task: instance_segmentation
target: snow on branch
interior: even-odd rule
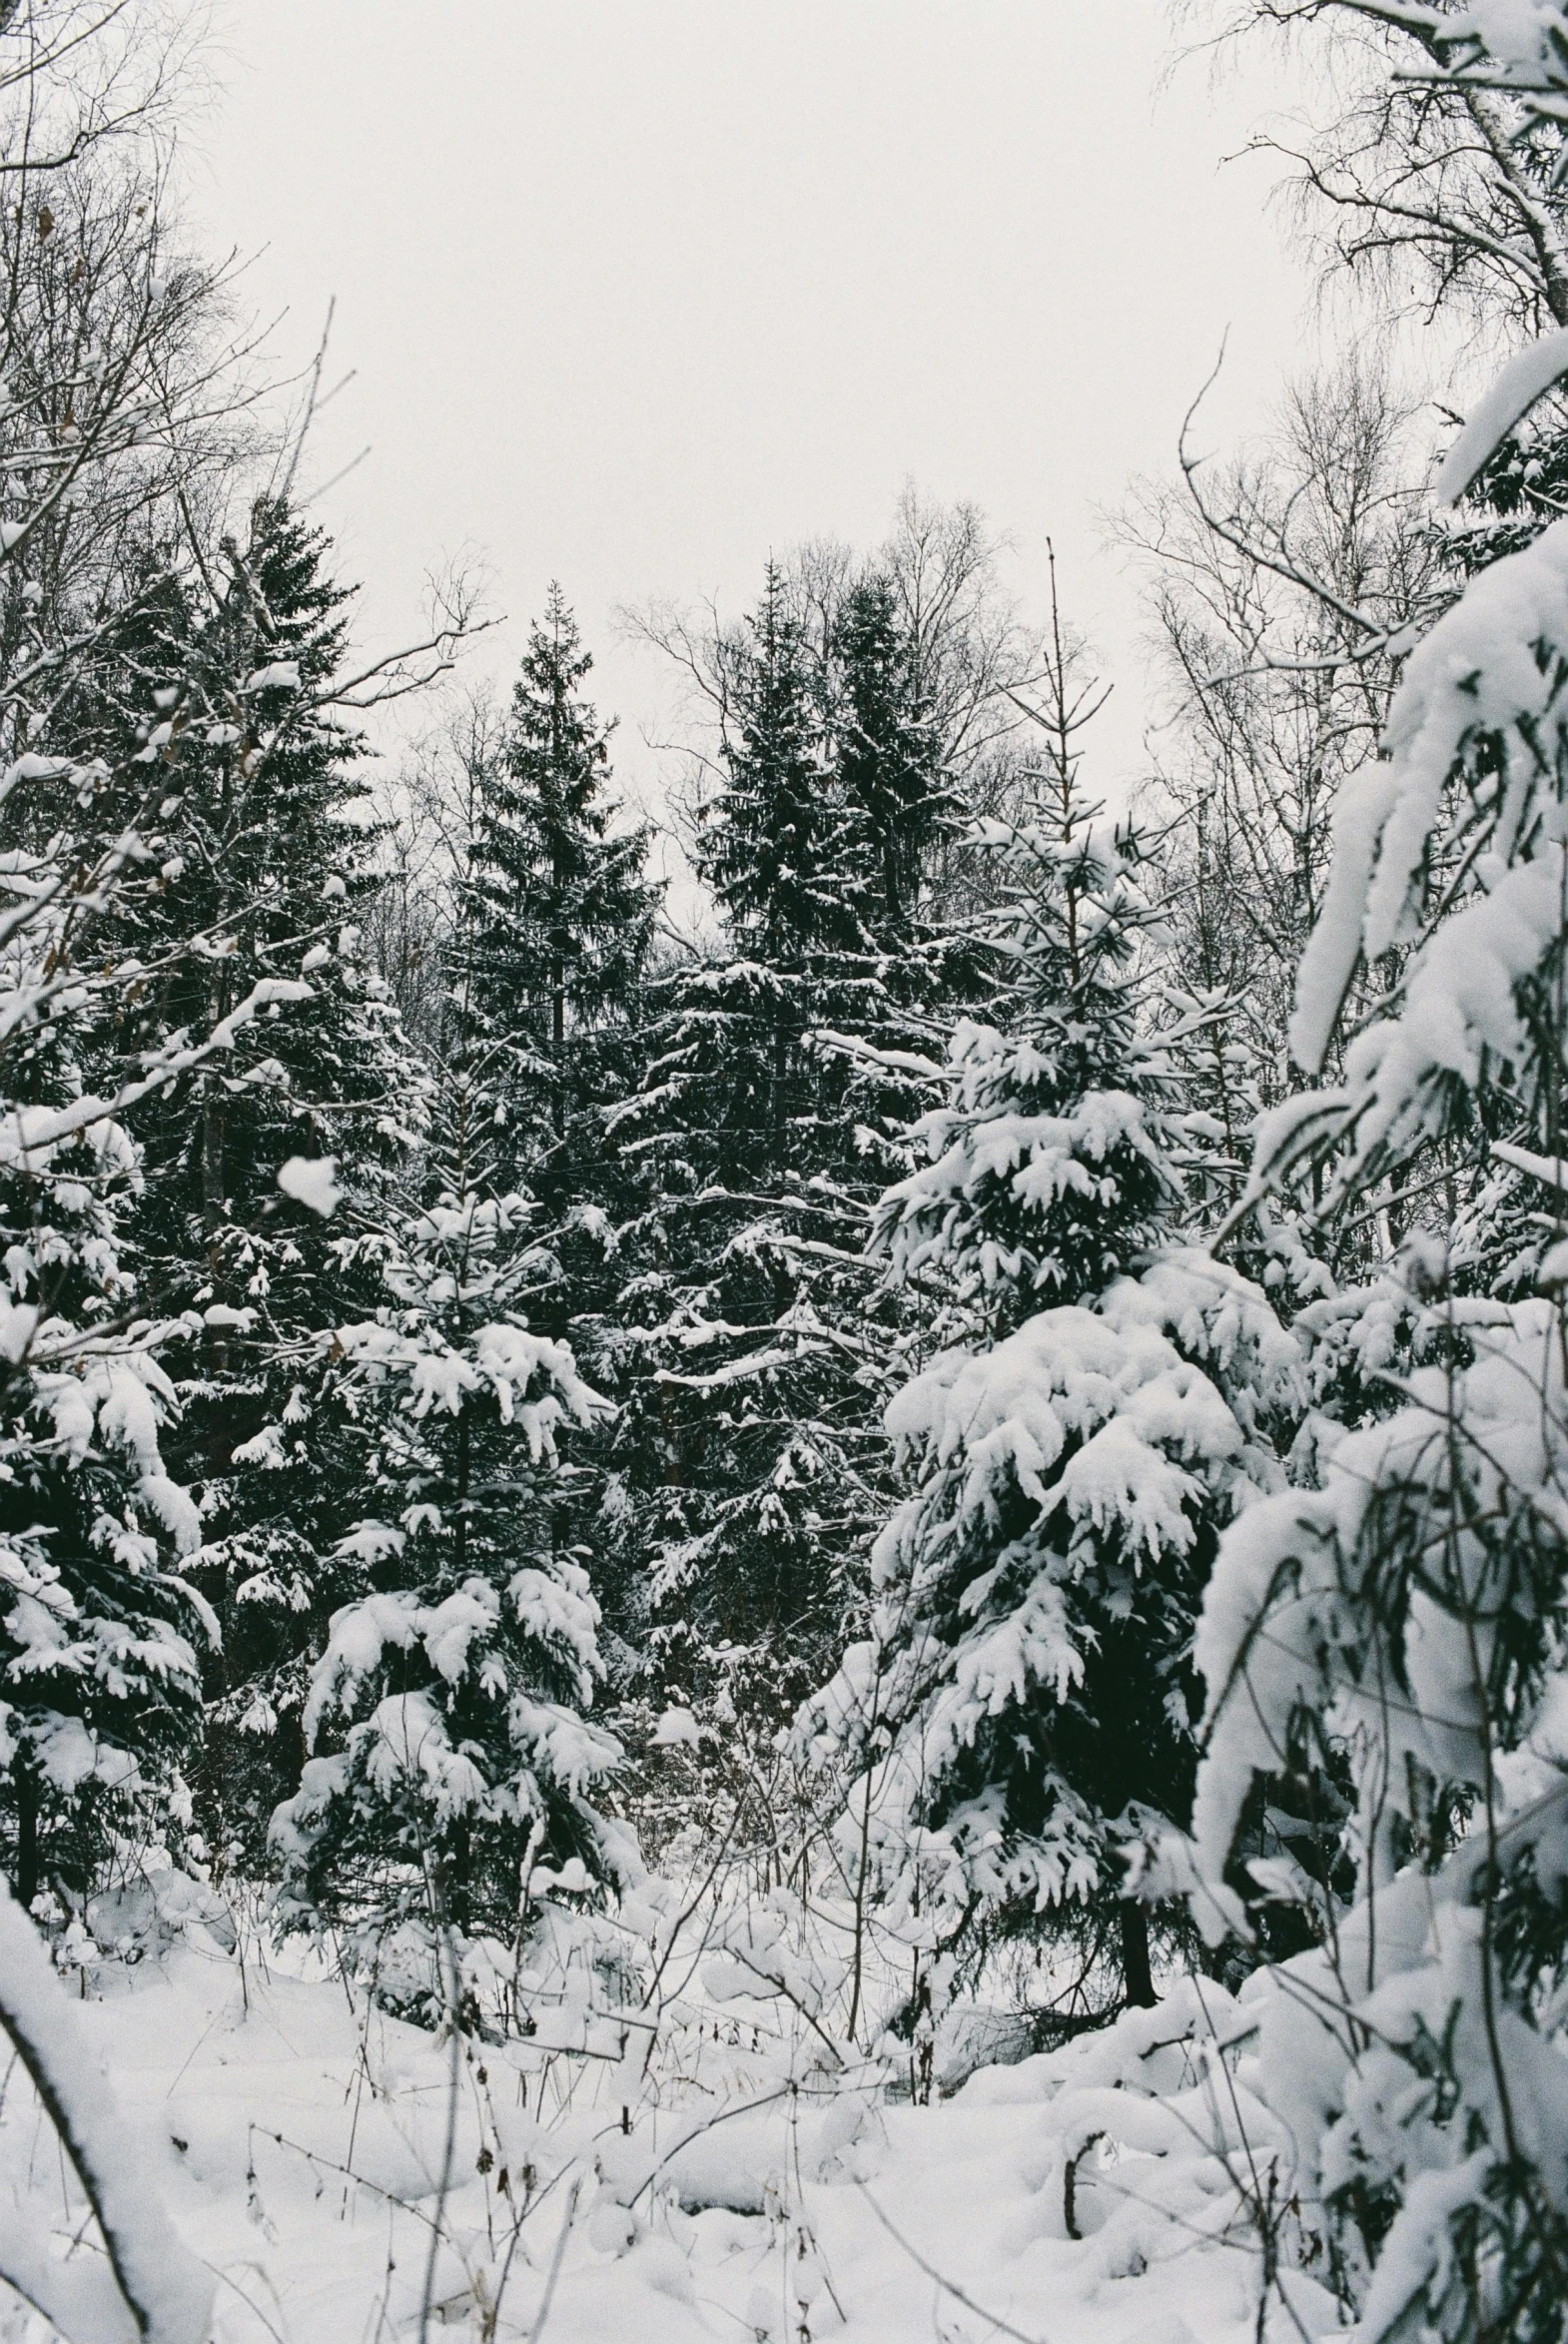
[[[1335,817],[1333,868],[1319,921],[1302,961],[1290,1037],[1293,1056],[1310,1072],[1321,1065],[1360,956],[1370,962],[1420,936],[1422,876],[1453,768],[1483,735],[1497,744],[1511,785],[1501,797],[1495,851],[1511,848],[1547,731],[1563,722],[1561,658],[1554,650],[1568,593],[1568,522],[1557,521],[1524,550],[1483,570],[1410,656],[1385,730],[1386,761],[1369,768],[1342,795]]]
[[[118,1089],[110,1099],[87,1095],[58,1110],[31,1111],[20,1146],[26,1154],[37,1157],[80,1133],[113,1122],[151,1092],[205,1064],[211,1057],[233,1048],[237,1034],[273,1004],[298,1003],[313,999],[313,988],[302,980],[260,980],[236,1009],[216,1024],[203,1042],[192,1044],[181,1035],[147,1061],[149,1072]]]
[[[0,1882],[0,2020],[35,2086],[98,2219],[110,2269],[84,2259],[54,2260],[36,2222],[17,2212],[0,2213],[0,2274],[74,2344],[201,2344],[208,2330],[213,2288],[208,2275],[175,2235],[147,2171],[146,2156],[130,2134],[31,1923]]]
[[[1439,503],[1451,507],[1456,504],[1506,436],[1537,401],[1568,373],[1568,327],[1538,340],[1504,367],[1462,428],[1446,456],[1438,476],[1436,491]]]

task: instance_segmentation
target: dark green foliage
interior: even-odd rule
[[[196,1492],[205,1523],[200,1575],[223,1624],[222,1660],[214,1664],[203,1798],[212,1824],[257,1854],[273,1807],[298,1781],[305,1679],[333,1612],[361,1583],[335,1556],[339,1539],[357,1515],[368,1446],[353,1393],[317,1338],[372,1304],[378,1272],[364,1233],[384,1211],[387,1184],[418,1124],[421,1086],[360,935],[355,911],[373,886],[378,830],[353,769],[360,742],[331,711],[345,650],[347,593],[325,574],[326,539],[283,507],[264,499],[253,508],[248,542],[227,544],[219,599],[164,648],[171,671],[189,677],[170,711],[181,754],[156,939],[199,939],[198,951],[169,955],[114,1039],[122,1054],[184,1029],[202,1032],[229,1016],[259,982],[305,983],[310,998],[266,1011],[221,1058],[144,1103],[134,1119],[146,1183],[131,1226],[141,1277],[162,1308],[196,1313],[202,1329],[169,1353],[182,1408],[171,1464]],[[359,1223],[350,1231],[284,1196],[278,1171],[293,1158],[333,1158]]]
[[[506,1137],[495,1140],[497,1164],[508,1184],[522,1184],[541,1202],[552,1226],[592,1206],[602,1177],[601,1110],[627,1086],[628,1041],[658,898],[644,876],[648,834],[640,828],[616,830],[606,732],[577,690],[593,665],[558,586],[551,585],[543,623],[534,625],[513,697],[503,756],[486,778],[465,875],[454,983],[463,986],[469,1051],[487,1051],[488,1081],[503,1104]]]
[[[739,640],[722,646],[725,699],[720,785],[699,811],[693,853],[720,915],[720,942],[660,986],[643,1091],[614,1124],[645,1200],[627,1242],[637,1272],[618,1303],[613,1388],[625,1405],[615,1442],[617,1611],[662,1683],[712,1692],[745,1680],[761,1717],[785,1715],[819,1676],[861,1594],[866,1544],[889,1499],[889,1457],[878,1416],[906,1331],[900,1311],[878,1296],[864,1254],[871,1202],[906,1161],[900,1145],[932,1016],[961,956],[930,918],[923,883],[929,849],[951,813],[885,583],[874,576],[851,589],[821,655],[807,644],[780,571],[770,567],[762,603]]]

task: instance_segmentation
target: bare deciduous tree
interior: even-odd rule
[[[1257,27],[1293,34],[1320,29],[1326,103],[1292,131],[1261,133],[1252,145],[1292,166],[1304,224],[1327,260],[1370,279],[1386,312],[1459,315],[1473,328],[1506,320],[1531,332],[1568,323],[1568,224],[1561,181],[1565,126],[1550,110],[1526,104],[1520,81],[1477,63],[1477,38],[1457,0],[1406,6],[1402,0],[1241,0],[1220,12],[1220,40]]]
[[[1397,639],[1438,592],[1436,546],[1408,480],[1417,401],[1391,385],[1384,370],[1352,359],[1290,387],[1269,437],[1187,495],[1184,485],[1142,483],[1117,527],[1150,580],[1154,648],[1169,690],[1168,716],[1153,737],[1155,768],[1144,790],[1147,811],[1176,824],[1169,849],[1174,963],[1186,987],[1227,1013],[1210,1034],[1207,1090],[1237,1167],[1252,1117],[1296,1085],[1285,1043],[1296,965],[1317,917],[1328,863],[1332,809],[1344,780],[1375,755],[1398,663]]]

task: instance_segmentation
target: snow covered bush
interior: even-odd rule
[[[213,2281],[169,2225],[155,2189],[149,2186],[133,2134],[124,2122],[32,1926],[0,1883],[0,2019],[84,2191],[104,2245],[105,2258],[55,2256],[35,2209],[8,2206],[0,2220],[0,2278],[72,2344],[204,2344],[212,2314]]]
[[[1425,2311],[1446,2333],[1556,2334],[1568,2188],[1568,2065],[1552,2036],[1562,1974],[1568,1757],[1559,1656],[1568,1588],[1558,1492],[1565,1462],[1561,1338],[1554,1304],[1519,1305],[1472,1329],[1470,1365],[1419,1369],[1401,1411],[1338,1442],[1321,1489],[1272,1497],[1224,1539],[1199,1630],[1197,1658],[1209,1690],[1208,1742],[1192,1819],[1199,1918],[1249,1934],[1248,1902],[1295,1899],[1313,1915],[1321,1945],[1283,1966],[1284,1998],[1267,2026],[1274,2105],[1289,2118],[1302,2153],[1296,2189],[1321,2205],[1348,2283],[1379,2335]],[[1230,1856],[1253,1783],[1265,1777],[1298,1790],[1299,1838],[1237,1872]],[[1313,1839],[1332,1841],[1355,1866],[1352,1889],[1311,1861]],[[1348,1813],[1330,1777],[1349,1773]]]

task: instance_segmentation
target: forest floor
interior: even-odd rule
[[[709,2013],[693,2022],[705,2055],[658,2109],[621,2112],[625,2070],[611,2059],[504,2042],[458,2053],[427,2031],[353,2001],[338,1979],[288,1970],[251,1944],[242,1960],[197,1930],[136,1965],[103,1964],[76,2006],[184,2235],[218,2276],[214,2344],[376,2344],[414,2336],[525,2339],[534,2344],[660,2344],[753,2336],[794,2344],[835,2335],[848,2344],[981,2344],[1000,2336],[1042,2344],[1233,2344],[1325,2334],[1335,2326],[1331,2301],[1309,2284],[1258,2329],[1256,2262],[1241,2240],[1194,2239],[1168,2223],[1128,2240],[1126,2221],[1095,2230],[1138,2183],[1137,2162],[1079,2173],[1074,2240],[1064,2229],[1060,2146],[1047,2119],[1061,2079],[1050,2058],[981,2070],[952,2097],[924,2107],[811,2079],[759,2090],[744,2015]],[[52,2203],[58,2251],[85,2251],[82,2212],[41,2113],[14,2075],[0,2104],[0,2175],[38,2210]]]

